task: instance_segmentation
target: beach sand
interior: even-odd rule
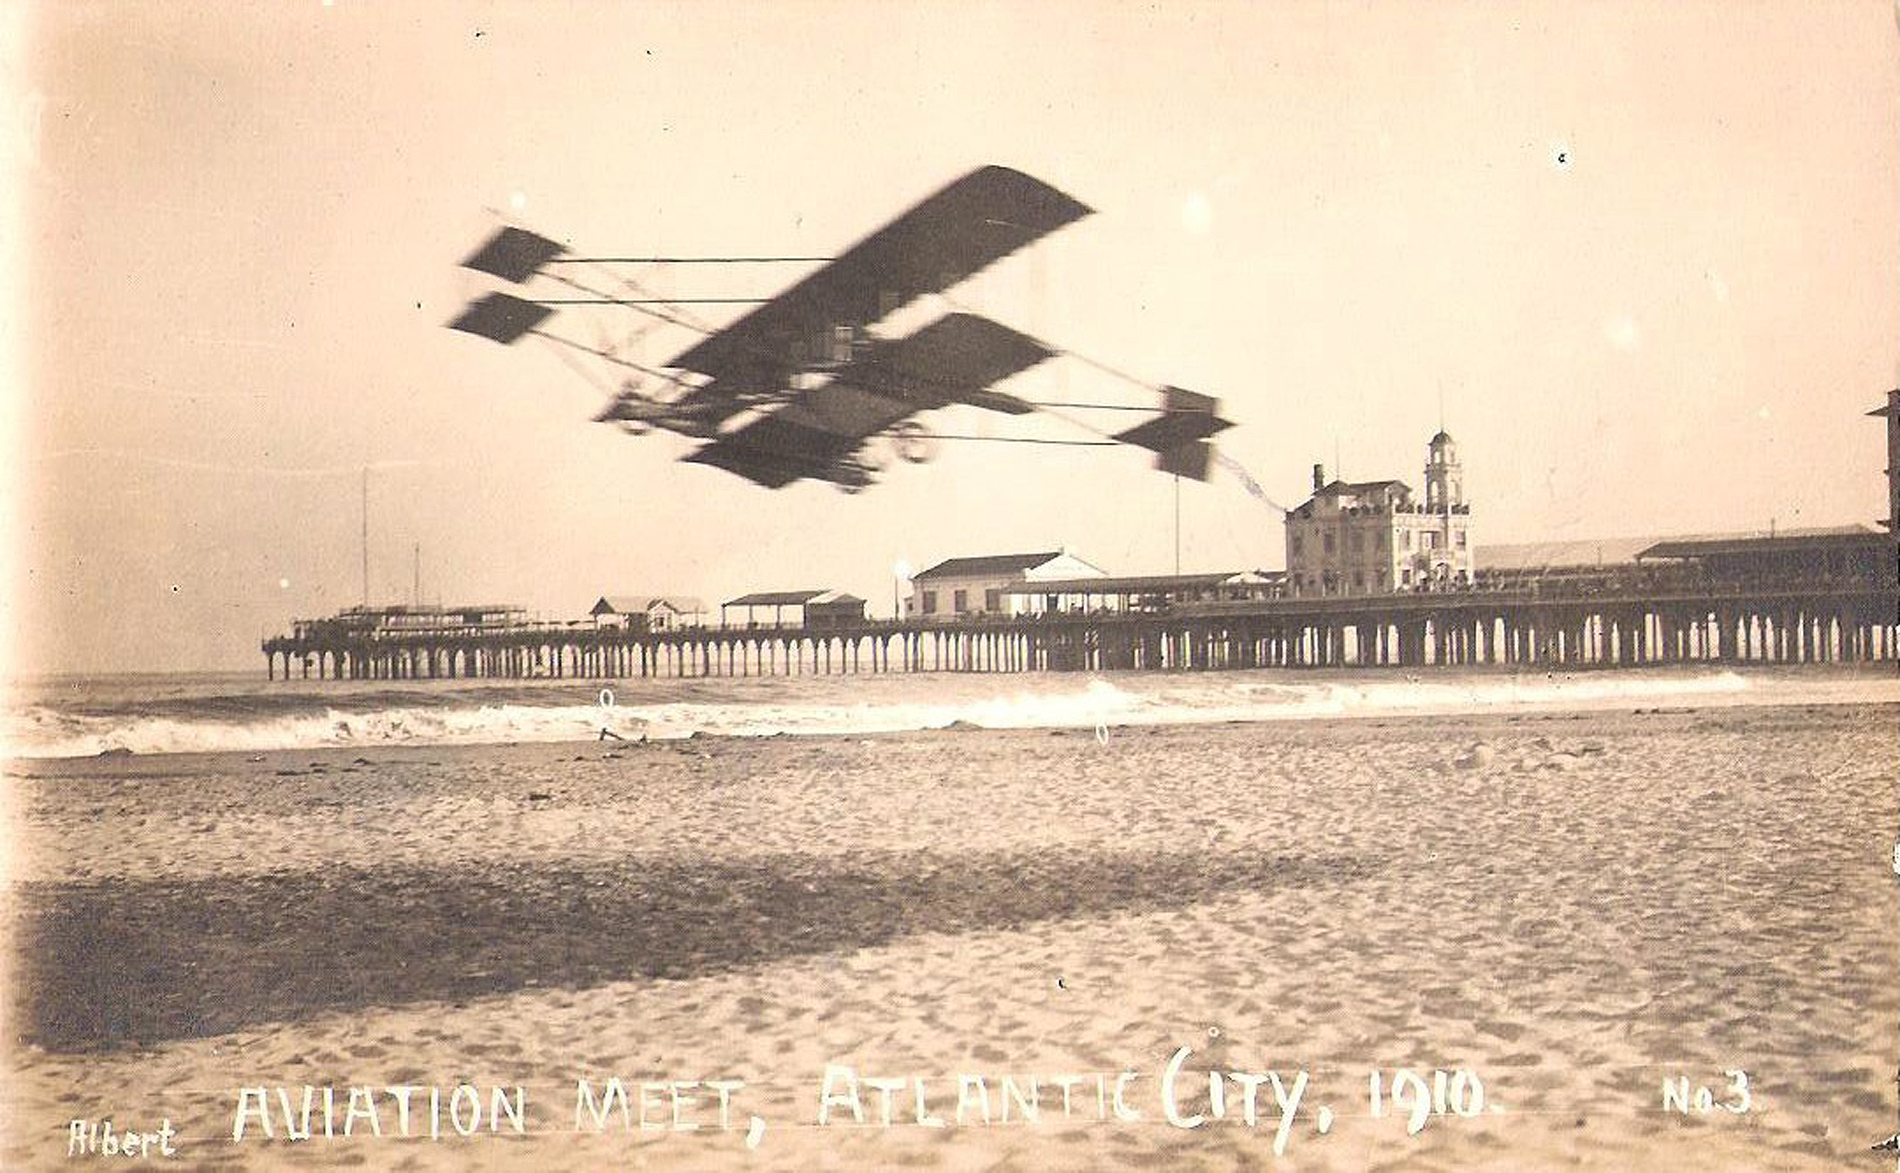
[[[1895,1132],[1900,900],[1891,871],[1900,706],[1845,704],[1384,718],[1087,731],[961,730],[899,735],[170,756],[11,763],[14,882],[6,897],[16,948],[4,1167],[64,1167],[74,1118],[151,1131],[168,1118],[188,1167],[1193,1169],[1877,1168],[1869,1145]],[[350,1085],[525,1086],[528,1136],[490,1134],[487,1095],[477,1136],[349,1136],[231,1140],[239,1087],[336,1087],[338,1126]],[[705,1088],[682,1111],[700,1130],[575,1132],[576,1080],[647,1080],[742,1080],[726,1131]],[[1226,1116],[1184,1129],[1164,1118],[1160,1076],[1182,1046],[1181,1111],[1209,1113],[1207,1070],[1310,1075],[1280,1155],[1270,1084],[1249,1128],[1230,1080]],[[953,1116],[959,1075],[983,1075],[993,1120],[937,1129],[916,1124],[909,1082],[886,1129],[873,1090],[815,1123],[828,1063],[871,1077],[925,1078],[933,1116]],[[1482,1111],[1433,1115],[1416,1136],[1398,1114],[1370,1117],[1369,1073],[1475,1071],[1486,1093]],[[1052,1074],[1128,1072],[1125,1121],[1080,1083],[1065,1121]],[[999,1120],[1002,1076],[1043,1077],[1038,1121]],[[1678,1075],[1710,1090],[1710,1111],[1665,1112],[1660,1089]]]

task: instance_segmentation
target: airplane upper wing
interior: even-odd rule
[[[667,365],[724,379],[782,379],[784,373],[824,357],[833,326],[869,324],[924,294],[940,292],[1037,239],[1092,212],[1090,208],[1031,176],[1000,166],[986,166],[961,177],[872,234],[771,301],[756,308],[725,329],[686,350]]]
[[[841,463],[871,437],[920,412],[959,403],[1015,414],[1030,413],[1033,405],[989,387],[1051,356],[1052,352],[1037,341],[990,320],[966,312],[947,315],[906,338],[876,344],[827,383],[806,392],[787,405],[726,434],[683,459],[709,464],[775,488],[804,477],[862,483]]]

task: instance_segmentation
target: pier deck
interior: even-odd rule
[[[1739,583],[1715,581],[1527,583],[1516,587],[1408,594],[1279,598],[1181,605],[1162,610],[965,618],[955,621],[867,621],[821,626],[698,627],[655,632],[530,623],[498,628],[323,634],[301,625],[298,633],[263,642],[271,676],[364,679],[487,677],[608,679],[647,676],[768,675],[944,671],[977,672],[1504,664],[1567,667],[1693,662],[1742,663],[1865,662],[1895,660],[1900,588],[1892,559],[1874,571],[1835,579]]]

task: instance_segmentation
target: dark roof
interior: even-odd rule
[[[1429,442],[1432,446],[1442,443],[1453,443],[1455,442],[1448,432],[1441,429],[1433,436]]]
[[[1890,399],[1889,403],[1866,413],[1867,416],[1880,417],[1892,416],[1900,414],[1900,400]],[[1890,393],[1891,396],[1900,393]]]
[[[827,592],[821,589],[803,590],[752,593],[728,601],[724,606],[774,606],[801,605]]]
[[[1773,535],[1759,534],[1720,535],[1694,539],[1679,539],[1660,542],[1640,552],[1638,558],[1691,558],[1733,554],[1777,553],[1806,550],[1830,550],[1887,544],[1892,541],[1892,535],[1857,525],[1846,527],[1831,527],[1777,532]]]
[[[943,577],[981,576],[1022,572],[1050,561],[1061,556],[1061,551],[981,556],[948,559],[913,576],[913,581]]]

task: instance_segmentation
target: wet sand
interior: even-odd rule
[[[1828,705],[1369,719],[1072,732],[979,730],[879,736],[197,755],[10,764],[15,971],[7,1027],[17,1039],[0,1165],[58,1167],[76,1117],[149,1131],[168,1117],[188,1166],[824,1168],[1872,1168],[1868,1145],[1894,1132],[1899,903],[1891,871],[1900,705]],[[528,1134],[427,1137],[364,1136],[230,1140],[240,1087],[336,1087],[339,1127],[349,1087],[466,1083],[526,1087]],[[575,1082],[618,1075],[636,1099],[640,1080],[743,1080],[725,1132],[706,1088],[683,1114],[702,1129],[575,1135]],[[878,1127],[878,1093],[860,1088],[867,1125],[815,1123],[827,1063],[873,1077],[925,1078],[934,1117],[954,1114],[958,1075],[983,1075],[992,1123],[920,1127],[907,1081],[891,1128]],[[1311,1076],[1279,1157],[1272,1152],[1279,1109],[1263,1083],[1257,1127],[1240,1120],[1239,1083],[1227,1080],[1228,1115],[1187,1130],[1164,1119],[1160,1074],[1177,1048],[1192,1048],[1177,1089],[1182,1112],[1209,1114],[1207,1070]],[[1403,1119],[1369,1117],[1368,1072],[1475,1070],[1488,1102],[1470,1119],[1449,1111],[1408,1137]],[[1124,1072],[1129,1121],[1099,1108],[1094,1084],[1078,1084],[1067,1121],[1050,1075]],[[998,1120],[1003,1075],[1043,1077],[1040,1120]],[[1711,1091],[1710,1112],[1664,1113],[1661,1083],[1680,1074]]]

